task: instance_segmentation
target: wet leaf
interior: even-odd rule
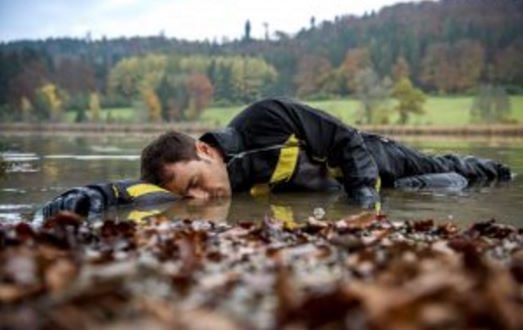
[[[69,259],[61,258],[57,260],[46,269],[45,277],[45,281],[48,288],[52,291],[57,291],[62,290],[68,287],[75,278],[77,273],[77,268]]]

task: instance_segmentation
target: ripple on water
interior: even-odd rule
[[[0,189],[0,192],[12,193],[17,194],[23,194],[27,193],[27,190],[23,189],[11,188],[2,188],[4,189]]]
[[[29,204],[0,204],[0,223],[14,223],[28,219],[27,214],[31,213],[34,209],[35,205]]]
[[[12,212],[8,213],[0,213],[0,223],[9,224],[11,224],[19,222],[23,220],[24,220],[21,213],[17,213]]]
[[[116,153],[124,151],[122,150],[124,149],[114,146],[101,146],[93,145],[89,148],[93,151],[99,153]]]
[[[3,152],[5,153],[0,153],[4,161],[11,162],[23,162],[36,161],[40,159],[40,157],[34,153],[25,153],[7,152]]]
[[[139,155],[103,155],[99,154],[95,155],[85,155],[63,154],[58,154],[56,155],[48,155],[44,157],[47,159],[63,159],[86,160],[129,160],[134,161],[139,159]]]
[[[15,211],[32,210],[34,206],[33,204],[0,204],[0,211]]]
[[[33,165],[34,164],[26,163],[12,163],[14,164],[9,164],[7,169],[6,172],[9,173],[33,173],[40,172],[40,168]]]

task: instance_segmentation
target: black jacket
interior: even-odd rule
[[[332,116],[319,110],[288,99],[274,98],[254,103],[243,111],[222,131],[206,133],[200,139],[219,148],[225,156],[233,191],[244,191],[264,185],[270,190],[305,189],[332,189],[336,187],[334,179],[342,185],[349,196],[360,202],[378,202],[377,188],[381,185],[388,187],[448,187],[461,188],[472,182],[510,179],[510,170],[504,165],[494,161],[470,156],[463,157],[451,154],[439,156],[427,155],[389,139],[373,134],[362,132],[341,122]]]
[[[335,190],[336,184],[332,178],[336,178],[341,183],[348,195],[358,200],[378,201],[378,195],[376,191],[379,175],[378,168],[361,135],[356,129],[346,125],[330,115],[321,111],[287,99],[267,99],[251,105],[234,118],[224,130],[205,134],[200,139],[217,147],[224,152],[233,191],[251,190],[254,194],[256,189],[264,186],[270,190],[305,189],[326,188]]]

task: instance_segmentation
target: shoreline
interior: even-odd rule
[[[69,133],[80,134],[93,134],[100,133],[117,135],[121,133],[128,134],[157,134],[169,130],[176,130],[185,132],[189,134],[196,134],[221,128],[218,126],[205,123],[183,122],[176,123],[120,124],[94,123],[83,123],[79,124],[63,123],[0,123],[0,132],[3,134],[26,134],[31,133],[54,134]],[[479,125],[451,126],[389,125],[366,125],[354,126],[361,130],[383,135],[406,136],[489,136],[512,137],[523,137],[523,124],[492,124],[488,125],[483,124]]]

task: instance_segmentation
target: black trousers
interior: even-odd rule
[[[472,156],[461,156],[453,154],[441,155],[428,155],[397,142],[374,134],[366,133],[362,133],[363,138],[369,151],[373,157],[378,167],[383,186],[394,187],[397,180],[403,178],[435,173],[448,173],[455,172],[466,178],[470,184],[487,182],[494,180],[510,180],[511,176],[510,169],[506,166],[498,162],[489,159],[485,159]],[[449,177],[451,181],[453,177]]]

